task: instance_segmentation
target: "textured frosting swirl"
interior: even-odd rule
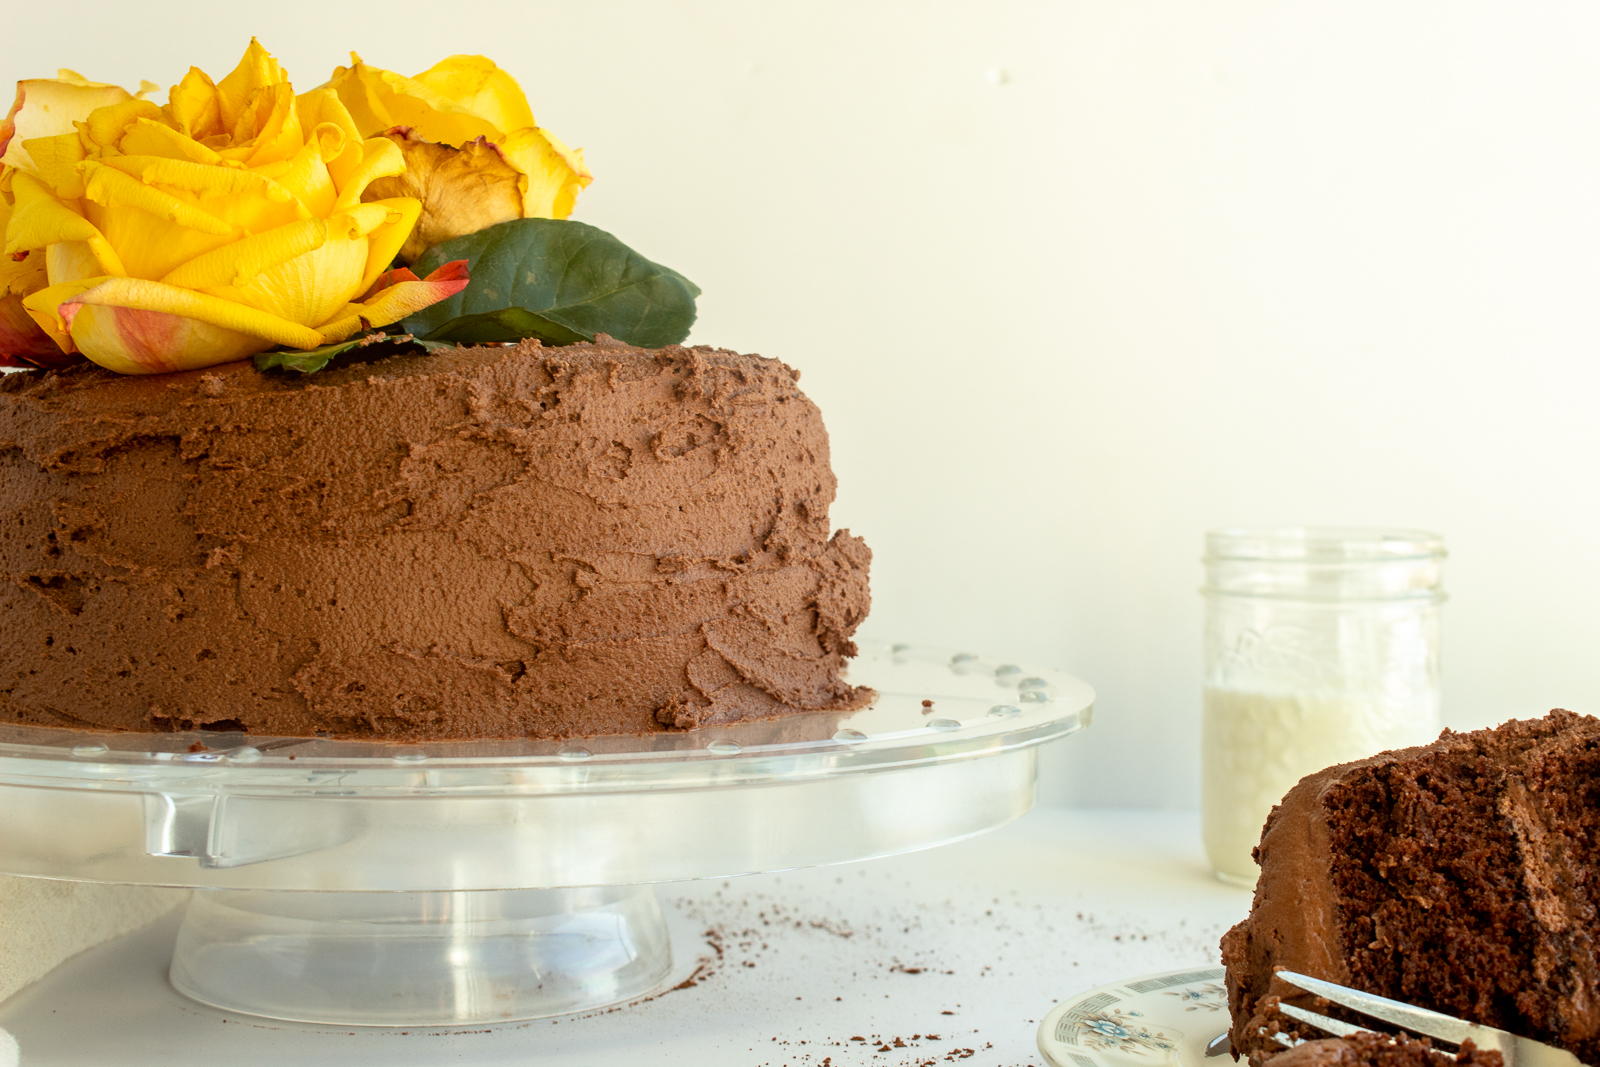
[[[828,509],[835,492],[824,425],[790,369],[778,361],[707,348],[643,350],[606,341],[551,350],[529,343],[333,368],[307,377],[259,373],[246,363],[153,378],[121,378],[93,369],[9,375],[0,386],[0,719],[134,730],[210,727],[268,734],[418,738],[557,737],[653,731],[864,705],[872,693],[846,684],[838,672],[868,607],[869,548],[844,530],[829,536]]]

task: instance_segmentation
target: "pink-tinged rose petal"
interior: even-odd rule
[[[153,373],[167,373],[182,369],[171,355],[183,348],[183,334],[191,322],[183,317],[164,312],[124,307],[106,306],[100,310],[112,316],[112,323],[121,355]],[[59,306],[60,317],[70,330],[74,319],[86,305],[68,302]]]
[[[383,295],[385,291],[402,284],[413,284],[423,287],[410,291],[427,294],[427,304],[435,303],[461,292],[470,281],[468,260],[463,259],[446,263],[437,268],[425,278],[419,279],[413,271],[404,267],[393,269],[381,275],[363,297],[361,303],[368,303]]]
[[[422,309],[458,293],[469,284],[468,260],[457,260],[444,264],[424,279],[400,281],[385,288],[359,303],[347,305],[344,316],[318,328],[326,336],[343,339],[359,329],[384,326],[400,321]]]
[[[453,295],[465,287],[470,279],[468,274],[469,260],[462,259],[445,263],[433,271],[423,280],[432,283],[453,283],[459,281],[459,285],[449,290],[449,295]]]
[[[380,275],[359,299],[364,301],[392,285],[407,281],[416,281],[420,280],[416,274],[407,267],[401,267],[387,271]]]

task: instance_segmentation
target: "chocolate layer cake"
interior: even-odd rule
[[[1600,867],[1600,719],[1555,710],[1545,717],[1466,734],[1446,731],[1437,742],[1323,770],[1302,780],[1271,813],[1255,854],[1261,869],[1250,916],[1222,939],[1236,1050],[1249,1053],[1262,1048],[1261,1001],[1270,994],[1298,1003],[1306,996],[1271,977],[1275,968],[1287,968],[1564,1047],[1586,1063],[1600,1063],[1600,975],[1595,946]]]
[[[532,342],[330,368],[312,375],[257,371],[248,363],[139,379],[88,368],[0,376],[0,691],[0,721],[142,731],[207,728],[275,735],[431,739],[636,733],[863,705],[872,694],[840,679],[853,632],[868,610],[868,548],[844,531],[829,536],[828,509],[835,492],[824,425],[790,368],[774,360],[703,348],[650,351],[605,341],[550,350]]]

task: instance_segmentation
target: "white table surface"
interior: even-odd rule
[[[165,980],[177,915],[69,961],[0,1007],[0,1026],[17,1036],[24,1067],[53,1065],[347,1067],[467,1064],[563,1067],[640,1064],[836,1067],[963,1064],[967,1067],[1041,1065],[1034,1041],[1037,1021],[1061,998],[1120,977],[1217,960],[1220,934],[1248,911],[1249,892],[1216,882],[1203,862],[1194,813],[1041,809],[1000,830],[954,845],[896,858],[726,881],[666,884],[658,888],[673,931],[678,973],[686,975],[705,957],[697,983],[633,1005],[585,1016],[462,1030],[342,1029],[250,1019],[204,1008],[174,993]]]

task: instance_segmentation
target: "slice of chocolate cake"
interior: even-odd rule
[[[1557,710],[1547,716],[1466,734],[1447,731],[1435,743],[1326,769],[1303,779],[1270,814],[1255,856],[1261,869],[1250,916],[1222,939],[1236,1051],[1247,1054],[1281,1049],[1260,1024],[1261,1001],[1271,994],[1298,1003],[1305,995],[1271,977],[1276,969],[1286,968],[1544,1041],[1570,1051],[1586,1063],[1600,1063],[1600,973],[1594,948],[1600,883],[1600,719]]]

